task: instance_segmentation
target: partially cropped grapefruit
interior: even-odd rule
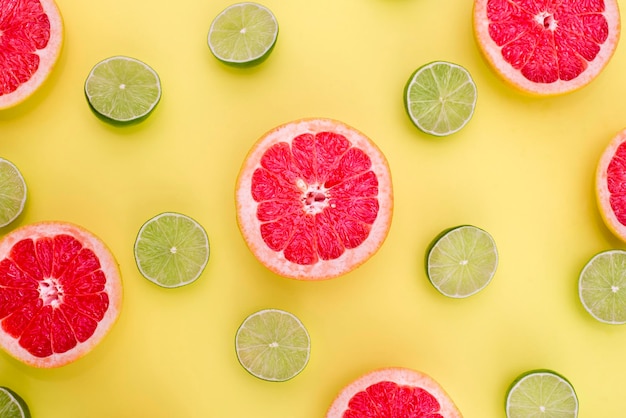
[[[278,126],[261,137],[251,149],[242,166],[236,185],[236,205],[238,225],[245,240],[253,254],[270,270],[284,277],[305,280],[319,280],[340,276],[354,269],[370,258],[380,248],[388,233],[392,217],[393,199],[391,176],[386,158],[373,141],[357,130],[339,121],[328,119],[303,119]]]
[[[439,383],[424,373],[406,368],[386,368],[372,371],[358,378],[341,390],[327,411],[326,418],[390,418],[419,417],[442,418],[461,418],[462,416],[455,404]]]
[[[63,43],[63,21],[59,10],[54,0],[0,0],[0,109],[9,108],[22,102],[33,94],[46,80],[57,62]]]
[[[598,207],[602,218],[609,230],[617,237],[626,243],[626,128],[613,137],[604,150],[598,162],[596,174],[596,195]]]
[[[490,65],[503,80],[518,90],[534,95],[555,95],[574,91],[586,85],[596,78],[606,66],[615,52],[620,34],[620,16],[617,0],[568,0],[555,2],[542,0],[475,0],[473,16],[474,33],[479,48]]]
[[[46,368],[62,366],[82,357],[93,349],[107,334],[118,318],[122,301],[122,283],[117,263],[112,254],[101,240],[83,228],[73,224],[62,222],[41,222],[21,227],[4,236],[0,242],[0,347],[17,359],[31,366]]]

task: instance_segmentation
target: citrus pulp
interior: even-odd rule
[[[119,315],[122,299],[122,284],[117,263],[110,251],[100,239],[83,228],[66,222],[40,222],[21,227],[4,236],[0,242],[0,338],[0,346],[9,354],[28,365],[45,368],[61,366],[74,361],[90,352],[107,334]]]
[[[372,371],[358,378],[343,388],[332,403],[326,414],[326,418],[408,417],[423,417],[461,418],[462,415],[452,400],[439,383],[424,373],[406,368],[385,368]]]
[[[576,418],[578,414],[578,399],[573,387],[569,381],[559,374],[550,370],[532,370],[521,374],[515,379],[508,389],[505,402],[506,418],[546,417],[565,418]]]
[[[0,109],[12,107],[22,102],[33,94],[47,79],[59,58],[63,43],[63,21],[59,10],[54,0],[25,0],[21,1],[7,0],[0,0]]]
[[[621,240],[626,242],[626,133],[626,129],[616,134],[606,147],[601,156],[597,166],[595,184],[596,198],[600,214],[604,222],[610,231]]]
[[[391,222],[393,201],[391,177],[387,161],[381,151],[368,137],[351,127],[332,119],[304,119],[282,125],[263,135],[250,150],[239,173],[236,188],[236,208],[238,224],[245,241],[254,255],[269,269],[285,277],[307,280],[325,279],[342,275],[352,270],[367,260],[379,249],[387,235]]]
[[[591,258],[582,270],[579,276],[579,297],[586,311],[599,321],[610,324],[626,324],[626,251],[620,250],[608,250],[600,253]]]
[[[473,18],[474,34],[478,45],[486,60],[497,74],[510,85],[519,90],[534,95],[556,95],[576,90],[586,85],[596,78],[609,62],[616,48],[620,34],[620,16],[617,0],[600,0],[547,2],[543,0],[475,0]]]

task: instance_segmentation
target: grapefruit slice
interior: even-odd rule
[[[17,359],[29,365],[44,368],[58,367],[74,361],[91,351],[108,333],[118,317],[122,301],[122,286],[120,274],[116,260],[101,240],[81,227],[63,222],[42,222],[21,227],[6,235],[0,242],[0,347]]]
[[[617,237],[626,243],[626,133],[626,129],[618,133],[609,143],[602,154],[597,167],[596,176],[596,195],[598,207],[602,218],[609,230]]]
[[[58,59],[63,42],[63,22],[58,8],[53,0],[0,0],[0,109],[12,107],[22,102],[33,94],[47,79]]]
[[[238,224],[245,241],[258,260],[273,272],[285,277],[303,280],[318,280],[336,277],[351,271],[371,257],[383,243],[390,227],[393,202],[391,177],[387,161],[381,151],[368,137],[341,122],[329,119],[304,119],[279,126],[262,136],[251,149],[242,166],[236,185],[236,208]]]
[[[609,62],[617,46],[620,34],[620,16],[617,0],[568,0],[553,2],[542,0],[475,0],[473,16],[474,34],[478,45],[486,60],[500,77],[514,88],[533,95],[555,95],[574,91],[586,85],[596,78]]]
[[[401,417],[462,418],[461,413],[449,396],[439,384],[429,376],[421,372],[405,368],[385,368],[370,372],[357,379],[342,389],[327,411],[326,418],[378,418]]]

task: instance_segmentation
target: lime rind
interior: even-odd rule
[[[169,288],[175,288],[193,283],[200,277],[208,263],[210,252],[209,238],[203,227],[196,221],[188,216],[173,212],[164,212],[152,218],[143,224],[138,233],[134,247],[135,260],[140,273],[148,280],[162,287]]]
[[[580,301],[587,312],[598,321],[609,324],[617,325],[626,323],[626,251],[620,250],[607,250],[597,254],[589,260],[580,273],[578,287]]]
[[[8,388],[9,387],[0,386],[0,417],[5,418],[30,418],[31,416],[29,408],[23,398],[19,396],[16,392]]]
[[[279,31],[278,21],[272,11],[260,4],[252,2],[243,2],[230,5],[215,17],[210,27],[207,40],[209,48],[214,56],[220,61],[230,65],[239,66],[249,66],[258,64],[264,61],[272,52],[276,43]]]
[[[414,125],[424,132],[436,136],[446,136],[458,132],[471,120],[476,106],[477,98],[477,89],[474,81],[468,71],[460,65],[444,61],[435,61],[424,65],[415,70],[405,85],[404,94],[404,103],[406,111]]]
[[[302,372],[308,363],[310,356],[310,337],[302,322],[294,315],[286,311],[275,309],[264,309],[248,316],[238,328],[235,339],[235,344],[237,357],[242,367],[252,375],[262,380],[277,382],[281,382],[289,380]]]
[[[538,416],[565,418],[576,418],[578,414],[578,398],[574,388],[570,381],[560,374],[552,370],[546,369],[536,369],[522,373],[512,382],[507,391],[505,401],[506,418],[524,418]]]
[[[17,219],[24,209],[27,198],[27,188],[26,183],[22,174],[15,164],[8,160],[0,157],[0,228],[7,226]]]
[[[430,282],[441,294],[453,298],[465,298],[473,295],[481,291],[492,281],[498,266],[498,253],[496,244],[492,236],[484,230],[471,225],[461,225],[456,227],[448,228],[437,235],[430,245],[426,253],[426,273]]]
[[[160,78],[154,69],[142,61],[126,56],[113,56],[101,61],[94,66],[86,78],[84,89],[86,98],[92,110],[102,119],[109,122],[124,124],[142,121],[152,112],[160,101],[162,93]]]

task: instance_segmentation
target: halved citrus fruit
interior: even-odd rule
[[[554,371],[538,369],[525,372],[518,376],[508,388],[505,402],[506,418],[513,418],[544,417],[576,418],[578,414],[578,399],[574,388],[567,379]]]
[[[626,242],[626,132],[626,128],[614,136],[606,147],[599,160],[596,172],[596,198],[600,214],[608,229],[617,237]]]
[[[242,166],[236,185],[236,206],[238,225],[247,244],[252,252],[267,268],[284,277],[307,280],[326,279],[347,273],[363,263],[379,249],[386,237],[391,224],[393,201],[391,177],[387,161],[377,146],[361,132],[340,122],[329,119],[304,119],[282,125],[263,135],[251,149]]]
[[[626,324],[626,251],[620,250],[606,250],[597,254],[589,260],[582,270],[579,276],[579,298],[586,311],[598,321],[609,324]]]
[[[11,162],[5,159],[0,157],[0,228],[8,225],[14,221],[23,211],[27,197],[27,187],[23,176],[19,169]]]
[[[357,379],[342,389],[331,405],[326,414],[326,418],[406,417],[426,417],[461,418],[462,415],[452,400],[439,383],[429,376],[421,372],[406,368],[385,368],[372,371]]]
[[[22,102],[33,94],[44,82],[48,77],[56,63],[60,54],[63,42],[63,21],[56,3],[52,0],[0,0],[0,109],[9,108]]]
[[[475,0],[473,16],[474,33],[479,48],[490,65],[503,80],[518,90],[535,95],[555,95],[574,91],[586,85],[596,78],[609,62],[616,49],[620,34],[620,16],[617,0],[592,0],[584,1],[572,0],[553,2],[541,0]]]
[[[31,366],[46,368],[62,366],[82,357],[93,349],[107,334],[119,316],[122,300],[122,283],[117,263],[110,251],[100,239],[83,228],[73,224],[62,222],[41,222],[21,227],[4,236],[0,242],[0,347],[17,359]]]
[[[30,418],[31,416],[28,405],[20,395],[7,387],[0,387],[0,417],[5,418]]]

